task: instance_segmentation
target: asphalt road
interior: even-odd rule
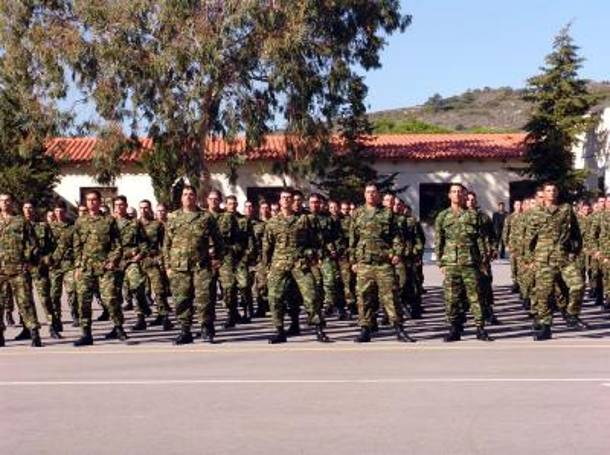
[[[434,269],[427,268],[426,319],[406,324],[419,343],[404,345],[394,342],[388,329],[367,346],[355,345],[351,340],[356,333],[353,322],[329,321],[329,333],[336,342],[325,346],[312,341],[311,331],[279,347],[265,344],[271,328],[266,320],[219,334],[219,344],[174,347],[170,337],[156,329],[132,336],[129,345],[99,339],[108,326],[96,326],[96,346],[76,350],[70,344],[77,331],[67,327],[65,342],[52,342],[46,338],[43,350],[12,342],[0,351],[0,454],[82,454],[221,453],[346,454],[350,453],[485,454],[551,453],[556,454],[609,454],[610,440],[607,429],[610,418],[610,318],[587,301],[583,317],[592,327],[584,331],[569,331],[558,318],[553,341],[542,343],[531,342],[529,323],[515,297],[509,291],[506,265],[496,266],[496,299],[502,325],[490,328],[497,341],[488,344],[475,340],[471,329],[464,341],[449,345],[442,343],[443,324],[439,278]]]

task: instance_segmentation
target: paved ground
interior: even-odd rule
[[[498,340],[487,344],[474,340],[471,329],[465,341],[447,346],[440,340],[444,329],[438,273],[427,266],[426,319],[406,324],[419,342],[400,346],[387,331],[365,347],[350,342],[356,332],[352,323],[331,321],[329,333],[337,343],[322,346],[312,341],[311,331],[281,347],[264,343],[271,329],[265,320],[220,335],[221,344],[173,347],[168,336],[156,330],[132,336],[130,346],[98,339],[108,326],[96,327],[96,346],[78,350],[70,346],[76,329],[68,328],[65,342],[53,343],[46,339],[47,347],[37,350],[12,342],[0,352],[0,441],[1,453],[14,454],[51,453],[73,454],[228,453],[390,453],[512,454],[516,453],[607,454],[610,450],[607,428],[610,414],[610,318],[587,301],[583,318],[592,325],[590,331],[568,331],[559,319],[553,340],[542,344],[531,341],[528,321],[508,287],[507,265],[496,266],[496,292],[498,312],[503,324],[489,329]],[[6,336],[13,336],[17,329],[10,329]]]

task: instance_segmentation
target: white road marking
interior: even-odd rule
[[[415,384],[444,383],[448,384],[463,383],[601,383],[605,386],[610,386],[610,378],[398,378],[326,379],[242,379],[218,378],[220,379],[133,379],[83,380],[57,380],[35,381],[0,381],[0,387],[54,386],[89,386],[93,385],[102,386],[107,385],[111,386],[122,385],[130,386],[135,385],[149,386],[166,385],[201,385],[224,384],[314,384]]]

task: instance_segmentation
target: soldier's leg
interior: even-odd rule
[[[111,271],[106,271],[98,277],[98,282],[101,300],[102,300],[103,304],[108,310],[110,318],[116,327],[122,327],[124,321],[122,308],[118,298],[118,289],[116,285],[116,281],[115,272]]]
[[[5,330],[4,317],[6,302],[6,296],[8,287],[7,282],[4,278],[0,277],[0,347],[4,346],[4,332]]]
[[[80,326],[83,329],[91,328],[92,318],[92,303],[94,291],[96,284],[96,280],[92,273],[82,271],[78,279],[75,283],[75,286],[77,294],[77,301]]]
[[[462,322],[462,318],[463,306],[461,301],[464,290],[464,286],[462,281],[462,277],[458,266],[446,266],[444,269],[444,274],[443,285],[445,309],[446,319],[449,325],[457,329]]]
[[[465,291],[466,297],[470,311],[473,316],[474,322],[477,328],[483,328],[485,324],[484,312],[481,303],[481,297],[479,293],[481,288],[480,283],[481,275],[479,271],[476,267],[461,267],[460,270],[461,278]]]
[[[407,303],[407,272],[405,263],[401,262],[393,267],[394,268],[394,272],[396,284],[395,283],[396,305],[401,307],[405,311]],[[385,305],[381,305],[385,308]]]
[[[241,299],[244,316],[243,321],[245,322],[250,320],[253,316],[253,308],[252,281],[248,266],[245,262],[241,262],[237,268],[235,278],[237,291]]]
[[[56,316],[52,302],[50,292],[50,282],[48,272],[47,270],[39,269],[32,275],[32,282],[38,298],[44,310],[47,321],[51,322]]]
[[[324,299],[323,304],[324,308],[332,312],[338,307],[338,294],[337,290],[339,279],[339,272],[337,262],[330,258],[325,258],[322,262],[321,268],[323,287],[323,293]]]
[[[538,265],[535,276],[535,289],[536,303],[537,323],[542,326],[546,326],[550,327],[552,324],[552,310],[550,304],[555,288],[556,270],[552,266],[545,264],[536,264]]]
[[[257,306],[257,310],[256,315],[259,317],[264,317],[269,308],[268,300],[267,295],[267,271],[262,263],[256,264],[255,273],[255,287]]]
[[[51,269],[49,272],[50,289],[50,293],[51,305],[55,314],[61,319],[61,301],[63,293],[63,289],[64,275],[63,271],[56,269]]]
[[[28,274],[17,274],[9,277],[10,286],[17,306],[25,327],[30,330],[39,328],[40,327],[37,316],[31,287],[30,286],[31,281]]]
[[[235,269],[232,263],[232,260],[225,260],[222,265],[219,271],[219,280],[223,290],[223,299],[224,305],[228,313],[228,319],[224,327],[233,327],[239,318],[237,307],[237,289],[235,275]]]
[[[584,283],[580,267],[575,263],[571,263],[561,269],[561,276],[568,289],[568,298],[567,313],[572,316],[579,316],[581,311],[584,292]]]
[[[358,310],[358,324],[361,328],[372,329],[376,322],[374,322],[375,314],[375,306],[374,299],[378,291],[375,276],[375,272],[373,266],[366,264],[358,264],[356,275],[356,294]]]
[[[167,297],[167,285],[160,266],[156,265],[145,268],[145,273],[148,278],[148,282],[150,283],[150,288],[153,295],[158,316],[168,316],[170,310]],[[209,289],[208,294],[209,296]]]
[[[299,332],[299,317],[301,305],[303,300],[297,286],[292,277],[289,277],[287,284],[287,290],[284,295],[287,302],[287,307],[291,322],[290,327],[288,331],[289,335],[298,334]]]
[[[392,266],[388,264],[373,266],[374,277],[377,289],[378,298],[379,302],[388,316],[389,323],[394,326],[402,326],[403,320],[403,307],[398,298],[399,291],[397,279],[396,275]]]
[[[351,311],[354,315],[357,311],[355,294],[353,290],[354,278],[354,274],[351,268],[351,264],[346,260],[340,262],[340,270],[343,294],[344,299],[345,303],[345,307]]]
[[[193,288],[194,294],[193,305],[196,312],[199,323],[210,330],[212,337],[214,334],[214,330],[215,313],[212,300],[210,295],[212,276],[212,271],[208,268],[203,268],[193,272]]]
[[[315,326],[324,326],[324,321],[321,309],[321,300],[319,292],[319,288],[316,284],[312,270],[296,267],[292,271],[292,276],[302,297],[304,307],[308,317],[308,324]]]
[[[74,275],[74,270],[69,270],[64,273],[63,280],[63,284],[64,292],[66,296],[68,306],[70,309],[73,320],[73,324],[74,323],[78,322],[80,317],[79,314],[79,307],[77,299],[76,286]]]
[[[285,308],[284,305],[284,298],[289,285],[290,277],[289,273],[279,269],[271,268],[267,277],[268,298],[271,315],[271,322],[276,329],[283,329]]]
[[[419,287],[417,284],[417,265],[412,261],[408,261],[406,265],[406,270],[407,274],[405,295],[407,304],[409,308],[411,317],[414,319],[420,319],[423,312],[422,303],[422,298]]]
[[[128,291],[136,298],[136,313],[138,317],[145,316],[150,313],[150,310],[146,296],[146,290],[145,285],[146,281],[146,277],[142,271],[140,265],[136,263],[127,264],[125,271],[125,281]]]
[[[190,332],[194,311],[193,307],[194,289],[193,274],[189,272],[172,271],[170,278],[170,285],[175,307],[176,317],[180,324],[183,331]],[[213,286],[209,285],[208,295]],[[210,298],[210,306],[212,302]]]
[[[12,313],[14,308],[14,303],[11,289],[8,280],[5,280],[0,283],[0,304],[3,307],[6,314],[7,325],[11,326],[15,324]],[[4,315],[1,321],[4,322]]]

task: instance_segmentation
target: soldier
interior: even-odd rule
[[[420,297],[427,292],[423,285],[424,284],[423,263],[423,258],[425,250],[426,238],[421,222],[413,213],[411,206],[407,204],[404,204],[404,213],[408,223],[413,223],[415,231],[415,241],[416,269],[417,271],[416,276],[417,280],[416,282],[418,289],[418,293]]]
[[[236,269],[238,258],[243,254],[243,245],[240,241],[239,228],[235,214],[221,209],[222,197],[221,193],[216,190],[212,190],[208,195],[207,200],[209,213],[214,219],[221,235],[223,239],[224,251],[224,257],[219,269],[214,270],[212,285],[212,297],[215,301],[218,284],[221,285],[224,304],[229,316],[224,324],[225,329],[234,327],[240,320],[237,305],[237,296]]]
[[[349,215],[344,215],[338,202],[334,201],[329,201],[329,213],[334,222],[338,225],[338,237],[336,241],[337,259],[339,271],[337,286],[337,305],[339,313],[338,320],[348,320],[350,317],[348,310],[356,314],[355,301],[355,297],[352,290],[353,280],[353,274],[349,260],[349,225],[350,219]],[[347,207],[349,211],[349,204],[344,203]]]
[[[590,217],[585,235],[584,243],[590,258],[590,273],[591,295],[595,300],[596,305],[604,305],[603,275],[602,268],[599,260],[596,256],[595,245],[599,243],[599,239],[601,224],[601,220],[606,210],[610,208],[610,203],[607,202],[607,198],[603,197],[598,197],[596,205]]]
[[[198,209],[196,191],[191,185],[185,185],[181,194],[181,208],[171,214],[166,225],[166,233],[163,248],[163,257],[175,304],[176,316],[181,326],[181,331],[173,343],[180,345],[194,342],[191,330],[194,312],[196,312],[201,326],[201,339],[213,343],[215,334],[214,322],[215,318],[214,301],[210,294],[216,288],[212,288],[213,269],[219,266],[224,252],[223,240],[213,215]]]
[[[294,212],[293,194],[288,190],[283,190],[280,194],[280,213],[266,223],[263,244],[263,265],[268,271],[267,282],[269,303],[272,315],[272,322],[277,333],[268,340],[271,344],[287,342],[287,335],[284,330],[284,299],[289,281],[293,280],[298,288],[308,315],[308,323],[316,327],[316,339],[321,342],[330,341],[324,332],[324,320],[321,311],[320,298],[311,269],[312,264],[315,259],[315,241],[312,237],[313,233],[309,218],[303,214],[299,215]]]
[[[35,233],[33,227],[22,217],[14,214],[12,196],[6,193],[0,193],[0,295],[6,296],[10,289],[18,307],[24,325],[22,333],[17,336],[16,340],[32,338],[31,344],[35,347],[42,346],[39,330],[39,324],[33,299],[29,274],[29,270],[35,261],[37,245]],[[4,306],[7,297],[0,299],[0,346],[4,346],[5,342],[4,335]]]
[[[119,195],[113,199],[114,211],[117,226],[119,231],[122,250],[122,257],[119,268],[116,272],[117,287],[119,291],[126,285],[128,293],[135,297],[137,321],[131,330],[138,331],[147,329],[146,317],[151,313],[146,297],[145,286],[146,276],[141,269],[141,261],[147,256],[149,248],[146,235],[140,222],[128,215],[128,208],[126,196]]]
[[[475,212],[479,218],[479,225],[481,230],[479,235],[483,237],[485,248],[481,253],[480,297],[486,324],[491,325],[500,323],[495,315],[494,310],[493,279],[491,263],[497,256],[497,252],[496,247],[497,243],[494,232],[494,227],[491,218],[479,208],[476,193],[469,191],[467,194],[467,208]]]
[[[142,260],[142,269],[147,278],[154,297],[157,315],[151,326],[161,326],[164,331],[172,330],[173,326],[169,318],[170,308],[168,302],[168,280],[165,271],[162,252],[165,233],[165,226],[162,222],[154,218],[151,202],[145,199],[139,202],[139,221],[143,229],[148,246],[148,251],[146,255]]]
[[[536,268],[536,304],[537,320],[534,326],[533,336],[536,341],[551,339],[552,311],[550,303],[555,291],[556,283],[561,280],[567,288],[568,292],[567,316],[566,321],[569,327],[582,327],[583,325],[579,318],[584,289],[584,284],[575,261],[576,257],[582,248],[582,240],[577,221],[571,207],[567,204],[558,205],[558,187],[552,183],[543,184],[544,199],[544,208],[535,211],[530,221],[534,231],[534,240],[530,245],[530,250],[533,251]]]
[[[62,329],[60,316],[61,308],[54,307],[51,299],[49,274],[50,256],[52,252],[52,234],[49,225],[44,221],[36,221],[36,216],[33,202],[27,201],[22,205],[22,210],[25,220],[33,226],[37,241],[38,247],[35,264],[31,267],[30,274],[33,285],[39,300],[42,304],[49,326],[49,334],[52,338],[57,339],[61,338],[60,333]]]
[[[466,209],[466,189],[460,184],[451,184],[449,192],[450,207],[440,212],[435,220],[435,251],[441,272],[444,276],[444,296],[447,320],[450,325],[449,333],[443,338],[447,342],[460,341],[463,328],[463,324],[466,318],[465,309],[461,300],[464,294],[475,322],[477,339],[490,342],[492,339],[484,328],[485,322],[480,302],[480,273],[482,253],[486,248],[483,238],[479,235],[481,231],[480,219],[475,212]]]
[[[513,284],[511,288],[511,293],[519,293],[519,288],[517,282],[518,273],[517,270],[517,252],[512,250],[512,248],[517,240],[516,236],[511,236],[513,223],[515,219],[522,211],[522,200],[516,200],[513,204],[513,212],[506,217],[502,233],[503,243],[510,255],[511,272],[511,276]]]
[[[583,248],[578,256],[577,261],[583,277],[583,281],[586,282],[587,278],[588,260],[588,256],[587,252],[588,248],[586,234],[588,230],[589,216],[591,213],[591,206],[588,201],[581,201],[581,204],[577,214],[577,219],[583,240]]]
[[[68,222],[67,216],[66,205],[63,201],[59,201],[55,204],[54,211],[55,221],[50,224],[53,242],[53,248],[51,265],[50,270],[50,291],[53,308],[57,308],[59,316],[61,313],[61,301],[63,292],[65,289],[68,305],[71,311],[72,323],[73,327],[78,327],[79,316],[78,315],[78,305],[76,299],[76,291],[74,279],[74,258],[73,243],[74,227],[72,223]]]
[[[270,212],[272,217],[277,215],[279,212],[280,208],[278,203],[273,202],[270,206]]]
[[[534,211],[538,210],[540,206],[535,198],[529,198],[523,201],[521,212],[513,217],[511,221],[510,235],[508,244],[510,249],[511,255],[516,258],[517,282],[521,298],[523,301],[523,309],[533,318],[535,314],[535,294],[534,290],[535,278],[535,267],[533,255],[529,247],[530,244],[533,240],[533,229],[529,221]]]
[[[414,342],[404,331],[402,310],[398,301],[398,286],[393,267],[398,264],[404,248],[392,210],[380,206],[380,198],[378,188],[375,183],[370,183],[365,186],[364,195],[365,205],[354,212],[350,228],[349,251],[353,270],[356,275],[356,291],[359,319],[360,333],[355,342],[371,342],[371,330],[374,325],[374,314],[375,298],[381,303],[395,329],[397,340],[404,342]]]
[[[605,309],[610,309],[610,219],[610,195],[606,195],[604,210],[600,212],[596,219],[591,221],[596,223],[595,228],[598,232],[594,239],[594,257],[598,263],[598,276],[601,276],[602,285],[598,292],[602,292],[602,307]]]
[[[114,325],[113,329],[105,335],[105,339],[118,339],[124,342],[128,338],[123,328],[123,315],[117,292],[116,279],[115,275],[120,262],[122,252],[120,235],[115,218],[101,214],[101,194],[96,190],[91,190],[86,193],[85,197],[88,213],[78,218],[75,223],[73,244],[75,259],[75,270],[74,275],[77,286],[80,322],[82,330],[82,336],[74,342],[74,346],[84,346],[93,344],[91,329],[91,305],[94,291],[99,290],[102,306],[107,309],[110,318]]]
[[[168,214],[166,206],[163,204],[158,204],[156,207],[156,220],[164,224],[168,221]]]
[[[254,278],[257,307],[254,317],[264,318],[268,309],[267,290],[267,280],[266,278],[267,272],[262,262],[262,249],[265,227],[266,223],[271,217],[270,207],[269,203],[262,200],[259,204],[259,215],[257,219],[253,215],[253,207],[246,205],[245,214],[250,217],[253,228],[255,245],[256,257],[249,267],[254,268]]]

